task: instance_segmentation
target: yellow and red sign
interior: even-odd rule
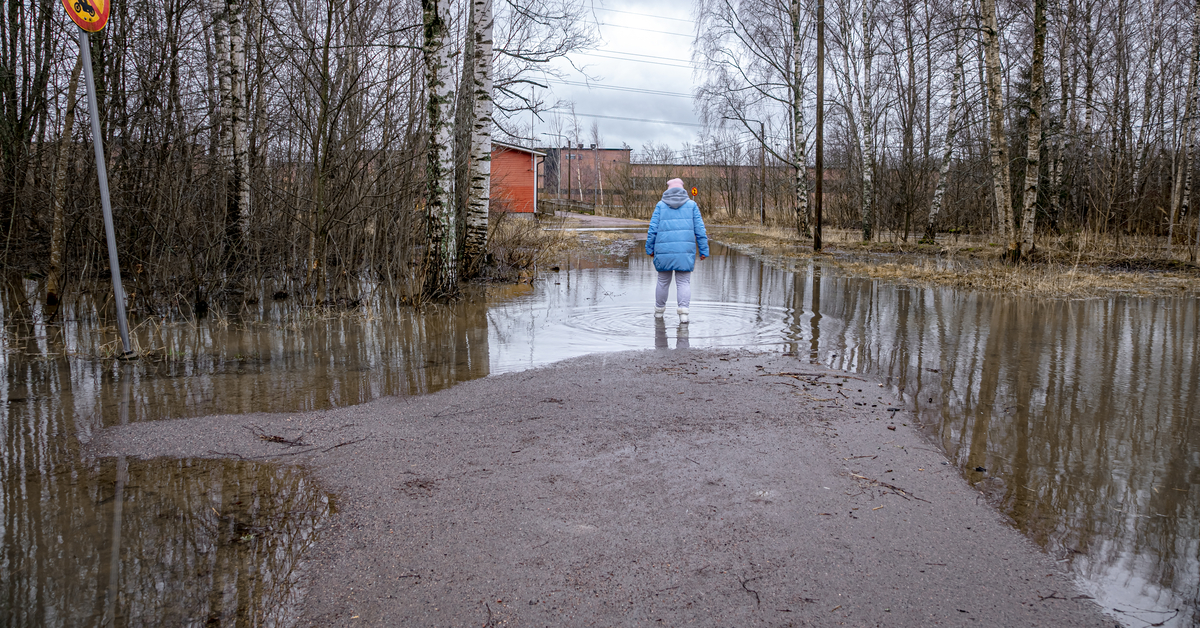
[[[692,187],[691,190],[691,194],[694,198],[694,196],[698,196],[698,187]]]
[[[82,29],[88,32],[97,32],[103,29],[109,18],[111,4],[110,0],[62,0],[62,4],[74,22]]]

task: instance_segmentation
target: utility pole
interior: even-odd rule
[[[816,91],[817,95],[816,124],[815,175],[815,228],[813,234],[814,241],[813,248],[814,252],[822,251],[823,171],[824,78],[824,7],[823,0],[817,0],[817,30]]]

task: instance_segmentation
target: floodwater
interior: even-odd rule
[[[129,364],[89,357],[115,334],[96,323],[100,306],[83,299],[70,305],[61,325],[15,323],[5,300],[0,417],[5,442],[0,465],[0,625],[146,624],[289,625],[294,619],[306,551],[318,538],[336,502],[294,468],[248,461],[85,459],[77,445],[103,426],[132,421],[258,411],[296,411],[350,405],[385,395],[422,394],[485,375],[542,367],[565,358],[603,351],[748,346],[881,378],[917,412],[929,434],[1020,530],[1070,569],[1086,592],[1125,625],[1196,626],[1200,619],[1200,375],[1197,329],[1200,303],[1193,299],[1135,298],[1049,302],[898,285],[842,275],[821,261],[778,269],[718,246],[693,276],[692,323],[681,327],[671,306],[663,322],[652,319],[653,268],[638,246],[609,255],[584,256],[528,285],[486,286],[461,303],[413,312],[368,297],[363,311],[326,315],[267,300],[237,318],[141,320],[134,331],[147,358]]]

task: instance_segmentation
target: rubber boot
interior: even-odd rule
[[[655,307],[654,312],[654,317],[657,319],[661,319],[664,317],[665,307]]]
[[[687,324],[689,321],[689,312],[688,308],[678,308],[677,312],[679,319],[680,324]]]

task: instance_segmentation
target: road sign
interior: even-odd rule
[[[97,32],[103,29],[109,18],[111,4],[110,0],[62,0],[62,4],[74,22],[83,30],[89,32]]]
[[[692,187],[691,190],[691,194],[693,197],[698,196],[698,187]]]

